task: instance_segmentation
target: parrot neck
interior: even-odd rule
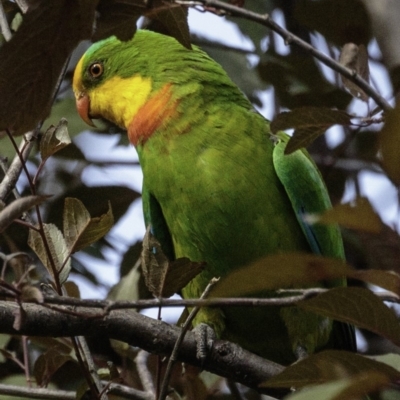
[[[136,147],[139,143],[144,144],[153,134],[157,130],[165,126],[168,122],[176,113],[179,100],[172,99],[172,84],[168,83],[159,90],[144,103],[133,117],[127,129],[130,142]]]

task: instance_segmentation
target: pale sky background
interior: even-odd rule
[[[375,173],[363,172],[360,176],[362,194],[368,198],[386,224],[399,228],[399,211],[397,207],[397,192],[389,180]],[[251,50],[253,46],[251,41],[243,37],[234,24],[220,17],[207,13],[201,13],[190,9],[189,16],[189,25],[192,33],[211,39],[217,39],[229,45]],[[124,184],[138,191],[141,190],[142,175],[139,167],[118,167],[117,173],[113,167],[105,169],[92,166],[85,170],[83,179],[89,182],[101,182],[105,184]],[[144,233],[144,225],[142,214],[141,201],[136,201],[130,208],[129,212],[117,225],[112,231],[112,235],[117,245],[124,249],[137,240],[142,238]],[[111,159],[137,160],[137,156],[133,147],[116,147],[118,137],[96,135],[96,146],[83,146],[86,156],[90,159],[96,159],[100,152],[103,160],[105,153]],[[95,273],[108,287],[116,283],[119,278],[119,260],[114,252],[106,255],[107,259],[104,263],[96,259],[91,268],[91,272]],[[372,63],[370,67],[373,80],[378,86],[378,90],[389,100],[391,90],[389,80],[385,70],[377,64]],[[72,278],[80,286],[83,297],[88,298],[106,297],[107,290],[100,291],[89,283],[76,275]],[[271,102],[270,97],[271,89],[261,95],[264,105],[260,112],[267,118],[272,118],[272,111],[268,106]],[[342,139],[341,130],[332,128],[327,134],[328,141],[332,146],[338,144]],[[365,103],[354,99],[351,109],[354,113],[365,115],[367,109]],[[348,184],[342,202],[347,202],[353,200],[355,196],[354,185]],[[78,145],[94,140],[93,134],[87,133],[75,139]],[[282,39],[276,35],[277,49],[284,54],[288,51]],[[282,24],[282,19],[279,12],[275,12],[273,16],[276,21]],[[373,43],[369,49],[370,53],[375,54],[380,51]],[[328,79],[333,79],[333,73],[326,67],[322,66],[323,70],[327,71]],[[79,256],[82,261],[89,260],[88,256],[83,254]],[[322,43],[316,35],[313,39],[315,44]],[[164,312],[163,316],[169,320],[168,312]],[[175,309],[173,316],[177,313]]]

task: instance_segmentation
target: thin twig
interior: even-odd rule
[[[3,5],[1,1],[0,2],[0,28],[4,38],[7,42],[11,40],[12,36],[12,35],[7,19]]]
[[[168,386],[171,376],[173,366],[177,360],[177,355],[186,334],[190,327],[193,320],[199,311],[201,307],[196,305],[191,311],[188,317],[182,327],[181,332],[176,342],[168,362],[163,381],[160,391],[159,400],[163,400],[167,397]],[[207,286],[204,291],[200,298],[202,300],[206,298],[214,285],[220,280],[214,277]]]
[[[77,336],[76,339],[78,344],[80,348],[81,354],[83,358],[86,363],[87,371],[91,375],[91,380],[96,387],[98,393],[100,393],[100,400],[108,400],[108,397],[104,391],[100,378],[98,374],[86,340],[84,336]]]
[[[275,32],[283,38],[287,44],[294,44],[308,52],[314,57],[332,69],[336,71],[354,83],[373,99],[385,111],[391,110],[392,108],[385,98],[382,96],[358,74],[354,71],[341,65],[335,60],[321,52],[311,45],[280,26],[267,14],[259,14],[243,8],[238,7],[234,5],[217,0],[198,0],[194,1],[182,0],[175,0],[175,3],[192,7],[199,6],[209,7],[228,12],[233,16],[241,17],[256,22],[269,28]]]
[[[74,391],[55,390],[40,388],[32,388],[3,384],[0,383],[0,393],[5,395],[23,397],[30,399],[63,400],[76,400],[76,392]]]
[[[135,359],[138,374],[142,385],[146,393],[148,393],[151,398],[154,399],[155,392],[155,388],[153,382],[151,374],[147,366],[147,362],[149,353],[143,350],[140,350],[137,355]]]
[[[5,201],[9,194],[14,188],[18,180],[23,168],[23,163],[25,163],[29,156],[29,155],[35,144],[34,136],[34,132],[32,131],[23,136],[23,138],[18,148],[18,152],[15,156],[2,181],[0,184],[0,200]],[[18,153],[22,156],[23,161],[22,163],[21,158]]]
[[[188,307],[203,306],[212,307],[235,306],[245,307],[266,306],[288,306],[293,305],[300,301],[311,298],[326,292],[331,289],[317,288],[310,289],[279,290],[279,294],[285,294],[296,293],[296,295],[286,297],[266,298],[223,298],[199,299],[153,299],[133,301],[120,301],[98,300],[56,296],[44,296],[42,306],[47,307],[52,304],[66,306],[93,308],[101,309],[101,314],[97,315],[91,315],[90,319],[97,319],[107,315],[114,310],[136,309],[141,310],[151,308],[158,308],[160,304],[164,307]],[[388,291],[384,292],[371,292],[384,301],[400,304],[400,297],[394,293]],[[11,288],[5,287],[5,282],[0,282],[0,295],[9,298],[17,298],[19,294],[11,291]],[[69,313],[73,316],[81,315],[78,310],[73,311],[66,309],[59,308],[52,311]],[[33,299],[22,303],[38,303]]]

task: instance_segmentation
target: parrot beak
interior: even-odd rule
[[[92,127],[96,127],[96,125],[95,125],[90,117],[90,99],[87,93],[85,92],[78,92],[75,94],[76,100],[76,105],[78,113],[82,120]]]

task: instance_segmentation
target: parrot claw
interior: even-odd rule
[[[196,356],[201,362],[201,364],[204,364],[208,354],[211,350],[213,345],[214,340],[216,339],[216,335],[213,329],[208,325],[204,323],[201,323],[195,327],[194,331],[196,339],[197,347]]]

